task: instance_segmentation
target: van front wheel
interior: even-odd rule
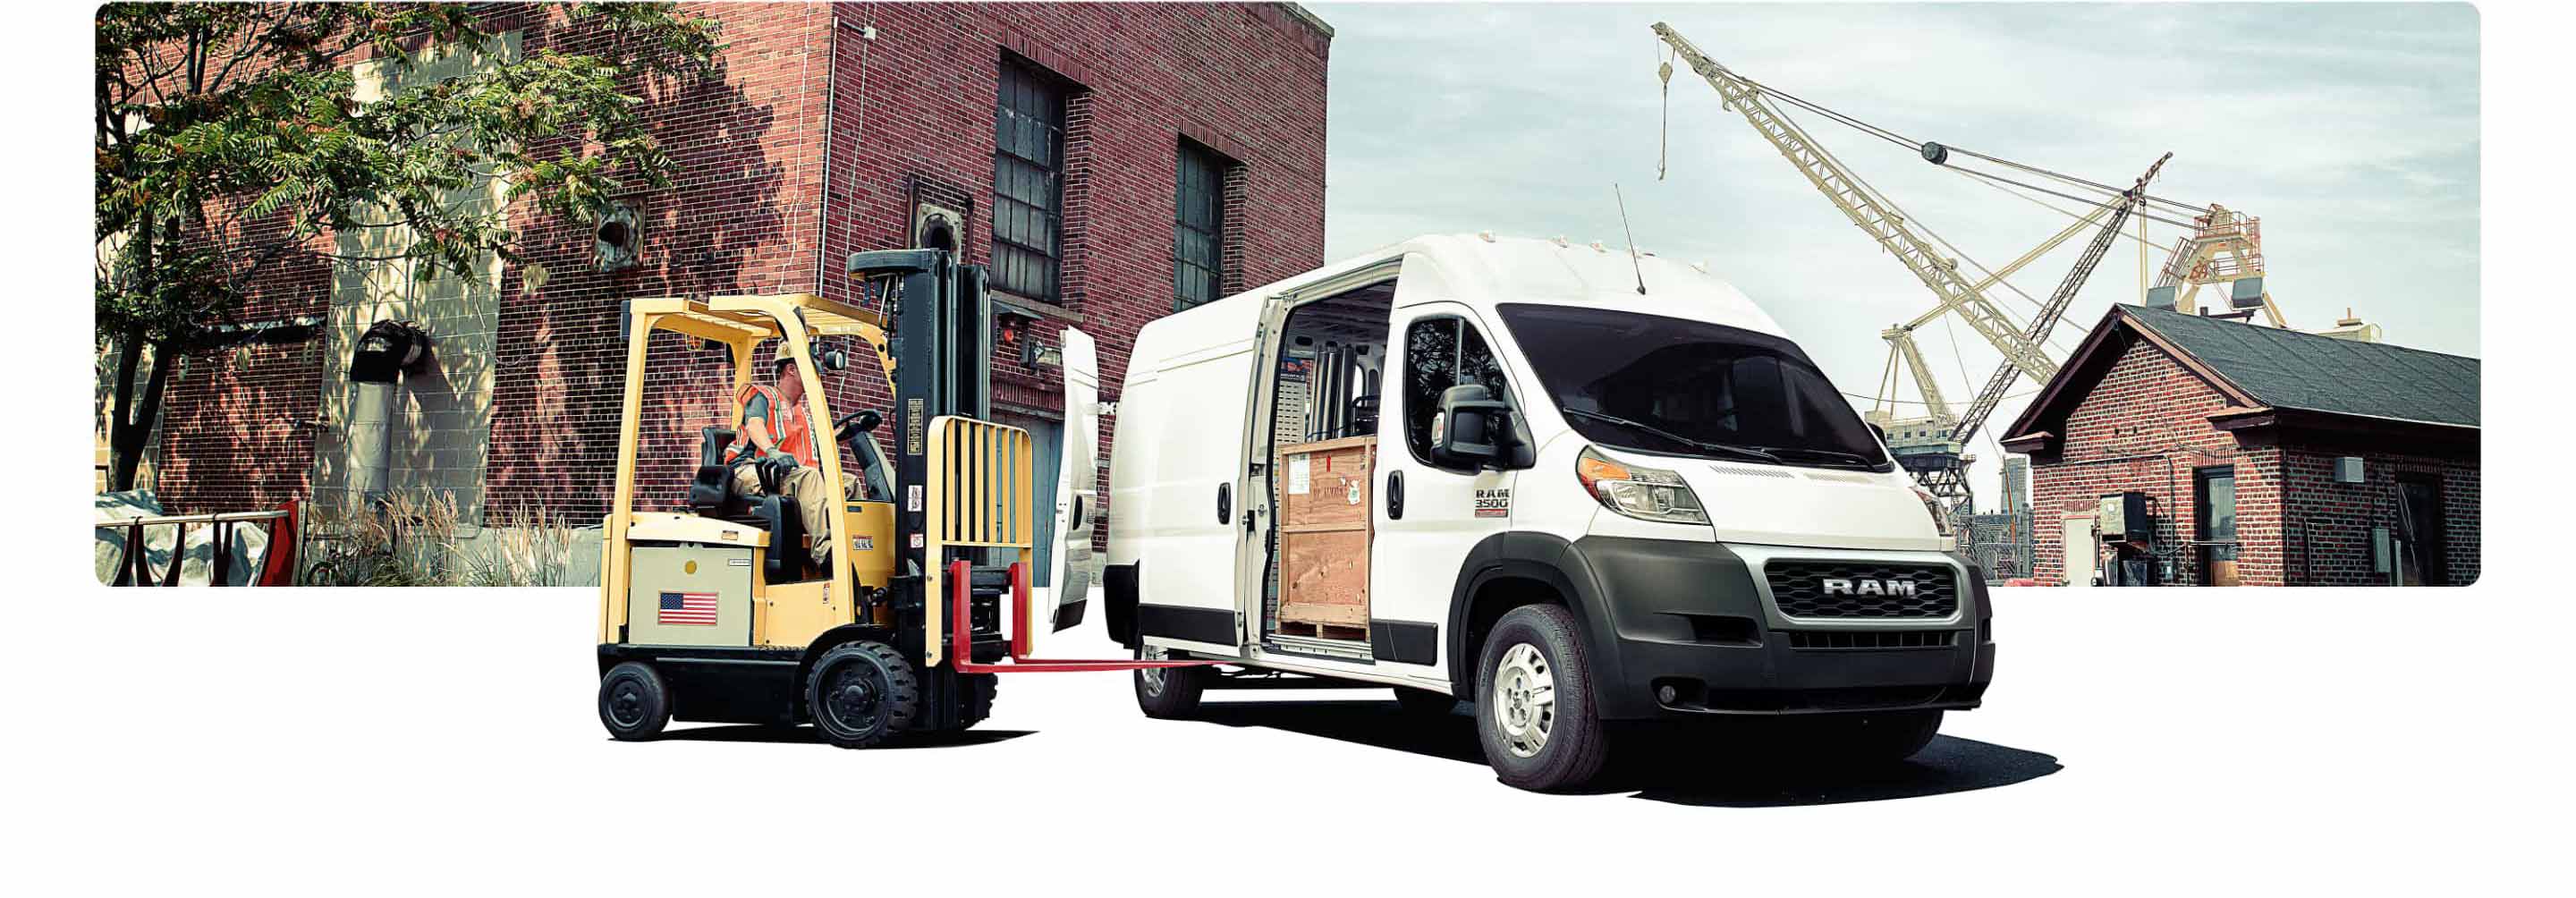
[[[1197,713],[1210,669],[1204,666],[1141,668],[1133,671],[1134,688],[1139,707],[1149,717],[1160,719],[1175,719],[1191,717]],[[1137,657],[1141,660],[1170,660],[1173,654],[1161,647],[1139,647]]]
[[[1549,605],[1531,605],[1511,610],[1498,621],[1482,652],[1474,704],[1480,740],[1486,759],[1506,784],[1536,791],[1570,790],[1588,784],[1600,771],[1607,756],[1607,739],[1592,700],[1590,673],[1575,620],[1565,608]]]

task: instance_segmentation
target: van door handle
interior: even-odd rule
[[[1217,488],[1216,511],[1216,519],[1221,524],[1230,525],[1232,522],[1231,483],[1220,483]]]
[[[1403,471],[1391,471],[1387,477],[1386,496],[1387,512],[1390,520],[1402,519],[1404,511],[1404,488]]]

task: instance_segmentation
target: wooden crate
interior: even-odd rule
[[[1372,535],[1372,476],[1377,438],[1362,436],[1281,447],[1275,460],[1280,500],[1280,601],[1277,615],[1282,633],[1343,637],[1365,633],[1369,618],[1368,602],[1369,548]]]

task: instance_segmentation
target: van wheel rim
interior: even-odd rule
[[[1137,673],[1143,686],[1149,695],[1159,695],[1163,692],[1166,682],[1166,668],[1139,668]],[[1143,660],[1156,661],[1165,660],[1168,656],[1168,651],[1163,648],[1144,648],[1141,654]]]
[[[1518,643],[1506,650],[1498,665],[1491,697],[1495,727],[1507,750],[1516,757],[1533,757],[1544,749],[1553,725],[1555,714],[1552,670],[1545,655],[1532,644]]]

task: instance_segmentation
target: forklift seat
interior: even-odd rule
[[[799,503],[794,498],[777,494],[776,485],[764,477],[767,495],[744,495],[734,490],[732,469],[723,455],[736,439],[735,430],[711,425],[702,429],[702,458],[688,491],[688,506],[697,514],[761,528],[771,536],[763,580],[771,584],[803,580],[810,556]]]

